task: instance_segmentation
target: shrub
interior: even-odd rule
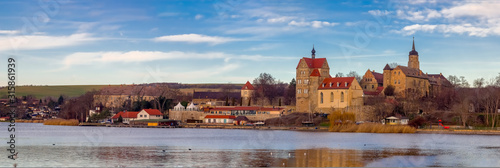
[[[44,125],[60,125],[73,126],[77,126],[79,125],[79,121],[75,119],[68,119],[70,120],[62,119],[48,119],[50,120],[46,120],[42,123],[44,123]]]
[[[419,126],[424,126],[427,121],[422,117],[417,117],[413,119],[414,120],[409,121],[408,125],[413,127],[416,128],[421,127]]]

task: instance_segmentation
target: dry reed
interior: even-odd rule
[[[46,120],[42,123],[44,123],[44,125],[58,125],[73,126],[77,126],[79,125],[79,121],[75,119],[68,119],[70,120],[62,119],[48,119],[50,120]]]
[[[349,132],[368,133],[415,133],[416,129],[410,126],[402,125],[388,125],[369,123],[365,123],[367,124],[359,124],[361,125],[351,124],[331,125],[329,131],[334,132]]]

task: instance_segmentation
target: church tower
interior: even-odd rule
[[[316,52],[313,45],[311,53],[311,57],[303,57],[299,62],[296,69],[296,112],[310,112],[314,111],[317,106],[318,102],[317,95],[317,91],[318,87],[322,81],[326,78],[330,77],[329,70],[330,72],[330,68],[326,59],[327,58],[316,58],[315,55]]]
[[[414,37],[413,38],[413,42],[412,51],[409,52],[409,56],[408,67],[410,68],[419,69],[419,58],[418,58],[419,56],[417,51],[415,50]]]

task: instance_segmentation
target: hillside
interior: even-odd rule
[[[63,85],[59,86],[16,86],[16,96],[19,97],[30,95],[34,96],[38,99],[48,96],[56,98],[62,95],[72,97],[79,96],[83,94],[88,91],[94,90],[98,90],[105,87],[114,86],[119,86],[117,85]],[[179,90],[184,93],[188,93],[192,94],[193,91],[219,91],[223,87],[227,87],[234,91],[239,91],[244,84],[187,84],[167,83],[173,88],[181,89]],[[7,98],[7,87],[0,88],[0,98]],[[226,85],[230,85],[229,87]]]
[[[47,96],[55,97],[56,98],[60,96],[61,95],[63,95],[71,97],[79,96],[85,93],[85,92],[93,90],[93,89],[97,90],[109,85],[66,85],[62,86],[17,86],[16,89],[16,97],[31,95],[35,96],[38,99],[43,98]],[[5,88],[0,89],[0,98],[7,98],[7,87],[3,87]]]

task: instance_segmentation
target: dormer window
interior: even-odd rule
[[[340,85],[339,81],[338,83],[337,81],[337,87],[341,86]]]
[[[349,86],[348,85],[348,82],[345,82],[345,87]]]
[[[330,81],[330,87],[334,86],[333,85]]]
[[[323,82],[322,87],[325,87],[327,85],[324,83]]]

